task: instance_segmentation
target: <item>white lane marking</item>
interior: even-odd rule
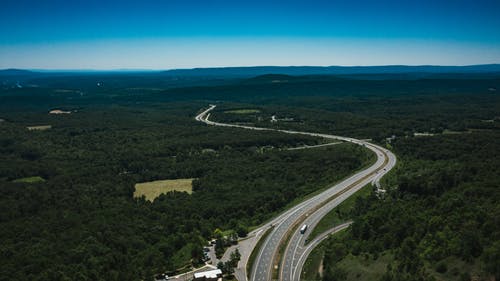
[[[324,192],[317,195],[296,206],[294,211],[288,215],[288,210],[278,217],[284,216],[285,218],[280,222],[278,226],[282,226],[284,221],[288,220],[295,212],[304,207],[308,207],[308,206],[321,198],[331,194],[336,194],[339,187],[348,185],[356,180],[372,173],[377,169],[381,168],[381,163],[382,165],[387,157],[389,162],[384,171],[389,170],[395,165],[396,159],[394,155],[390,151],[376,145],[364,141],[351,138],[324,134],[286,130],[278,130],[270,128],[253,127],[249,126],[230,124],[221,123],[210,121],[208,119],[210,115],[209,111],[213,110],[217,105],[210,105],[210,107],[195,117],[196,121],[201,121],[209,125],[221,126],[266,131],[276,131],[291,134],[297,134],[315,136],[324,138],[341,140],[358,144],[359,145],[363,145],[377,154],[377,161],[373,165],[366,169],[331,187]],[[275,235],[283,232],[284,230],[280,231],[273,231],[270,235]],[[270,240],[266,239],[265,244],[268,245]],[[264,248],[262,248],[259,254],[259,257]],[[387,154],[382,158],[382,154]],[[320,201],[316,204],[319,204],[323,201]],[[262,263],[258,263],[257,267],[261,264]]]

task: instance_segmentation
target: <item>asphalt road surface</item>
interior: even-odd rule
[[[211,104],[210,107],[196,116],[196,120],[214,126],[230,127],[263,131],[276,131],[291,134],[306,135],[354,143],[365,147],[373,151],[377,157],[376,162],[369,167],[332,186],[321,193],[287,210],[269,222],[249,233],[249,238],[240,242],[239,250],[242,257],[235,272],[236,278],[240,281],[247,280],[246,264],[253,249],[266,230],[274,226],[271,232],[262,243],[250,273],[250,279],[256,281],[266,281],[275,279],[284,280],[300,280],[303,263],[307,257],[308,251],[313,243],[305,245],[305,241],[310,232],[322,217],[343,201],[367,184],[372,183],[378,186],[380,178],[392,169],[397,161],[395,155],[386,149],[363,140],[326,134],[267,128],[263,128],[241,125],[220,123],[209,120],[210,113],[216,106]],[[298,229],[304,224],[308,225],[307,233],[301,234]],[[280,254],[278,250],[281,245],[286,245],[285,251]]]
[[[305,246],[303,247],[302,252],[299,257],[298,255],[297,258],[297,263],[295,268],[296,274],[295,276],[300,276],[300,274],[305,263],[307,259],[307,258],[314,248],[316,247],[323,241],[331,235],[343,230],[350,226],[353,222],[347,222],[334,227],[320,234],[311,241]]]

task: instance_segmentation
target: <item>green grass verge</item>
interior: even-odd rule
[[[371,184],[368,184],[341,203],[327,214],[323,217],[310,234],[307,241],[312,241],[316,236],[333,227],[342,223],[346,222],[350,218],[349,214],[354,207],[357,198],[367,197],[371,194],[372,190]]]
[[[309,256],[308,256],[301,273],[301,280],[309,280],[314,281],[318,280],[318,281],[322,280],[319,274],[319,270],[323,260],[325,249],[327,242],[333,238],[328,238],[322,242],[314,249],[312,251]],[[347,233],[345,229],[335,234],[333,237],[340,240],[344,238]]]
[[[250,278],[250,274],[253,267],[253,265],[262,245],[274,228],[274,226],[273,226],[268,229],[267,229],[263,235],[257,243],[249,257],[246,267],[247,275],[249,275],[248,278]]]
[[[366,281],[379,280],[386,271],[388,264],[394,259],[393,255],[387,252],[383,252],[375,261],[371,256],[365,255],[354,256],[350,254],[343,259],[338,263],[338,266],[346,270],[348,274],[346,281]]]
[[[178,273],[182,273],[190,271],[192,268],[191,257],[192,249],[196,246],[192,243],[188,243],[178,251],[174,254],[172,260],[174,267]]]
[[[39,176],[34,176],[30,177],[27,177],[14,180],[13,181],[13,182],[18,183],[36,183],[45,182],[45,179]]]
[[[319,251],[317,247],[316,249],[312,251],[306,261],[302,270],[301,276],[302,280],[308,280],[312,281],[321,280],[321,277],[318,272],[323,260],[323,259],[324,250],[320,249]]]
[[[337,180],[332,183],[329,183],[318,189],[312,192],[300,197],[298,197],[285,206],[285,210],[287,210],[316,195],[326,190],[348,178],[360,171],[364,170],[372,165],[376,162],[376,155],[367,149],[365,148],[368,155],[368,159],[366,159],[362,166],[353,171],[344,177]],[[353,144],[347,143],[346,142],[338,145],[351,145]],[[319,149],[326,149],[329,147],[320,147]]]
[[[364,281],[379,280],[386,271],[389,264],[394,261],[394,255],[389,251],[385,251],[375,260],[372,255],[365,254],[361,254],[357,256],[350,254],[337,263],[337,266],[341,268],[347,272],[347,276],[346,281]],[[481,263],[478,258],[471,263],[468,263],[456,257],[449,257],[436,264],[425,263],[426,271],[437,280],[448,281],[459,280],[464,273],[468,273],[471,276],[484,276],[484,272],[481,271]],[[323,258],[326,244],[324,241],[311,253],[306,262],[301,276],[303,280],[321,280],[319,271]],[[440,273],[436,271],[436,266],[443,262],[446,266],[446,270]]]
[[[269,218],[262,223],[258,225],[249,226],[249,231],[253,231],[266,223],[270,220],[286,211],[303,202],[321,193],[335,185],[350,177],[358,172],[367,168],[374,164],[376,161],[376,155],[367,149],[366,150],[368,158],[363,165],[344,177],[335,181],[331,183],[323,184],[321,188],[318,189],[304,195],[298,197],[294,199],[284,206],[281,210],[270,213]],[[344,142],[338,145],[352,145],[352,144]],[[326,149],[329,147],[319,147],[318,149]]]
[[[329,185],[322,188],[306,195],[301,197],[297,198],[288,204],[286,205],[285,209],[288,209],[306,200],[311,197],[315,196],[315,195],[320,193],[329,188],[333,185],[329,183]],[[368,167],[374,163],[376,159],[375,158],[375,154],[370,153],[368,159],[366,159],[364,165],[356,170],[352,173],[356,173]],[[289,238],[288,236],[286,239],[285,237],[285,243],[281,244],[278,250],[278,259],[280,260],[281,255],[285,249]],[[279,268],[273,270],[273,278],[278,278],[278,274]],[[353,175],[351,174],[339,180],[338,179],[337,183]],[[247,265],[247,269],[252,267],[248,267],[249,262]],[[296,226],[298,227],[300,224]]]

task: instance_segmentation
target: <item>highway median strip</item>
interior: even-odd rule
[[[289,134],[300,134],[340,140],[355,143],[364,147],[368,147],[380,157],[384,157],[383,163],[371,172],[352,183],[335,194],[331,195],[326,199],[321,201],[318,205],[314,206],[299,216],[285,232],[281,231],[278,238],[278,246],[274,249],[273,253],[270,271],[267,271],[267,274],[271,274],[272,279],[283,278],[283,271],[279,271],[280,268],[284,268],[283,264],[285,260],[283,260],[283,253],[288,249],[292,235],[307,218],[308,216],[312,215],[317,211],[333,200],[351,190],[366,179],[378,174],[380,176],[385,173],[379,174],[377,173],[382,170],[386,171],[387,165],[390,164],[390,157],[384,148],[355,139],[338,136],[316,133],[304,132],[288,130],[282,130],[267,128],[228,124],[209,121],[210,111],[217,106],[211,104],[210,107],[195,117],[196,120],[210,125],[248,129],[254,130],[273,131],[281,132]],[[271,233],[270,229],[266,229],[265,237],[260,237],[251,254],[252,256],[247,265],[247,269],[253,269],[254,260],[263,250],[263,244]],[[356,179],[358,172],[348,179]],[[322,200],[319,196],[316,200]],[[320,214],[320,219],[323,217]],[[314,203],[312,200],[310,203]]]
[[[384,162],[381,167],[359,179],[355,182],[334,195],[329,198],[325,200],[308,212],[300,217],[289,229],[286,233],[284,237],[280,242],[278,247],[278,251],[273,259],[273,265],[277,265],[279,267],[273,266],[273,274],[272,272],[273,279],[277,279],[279,277],[283,277],[279,273],[279,269],[282,268],[282,259],[283,251],[287,248],[292,232],[293,234],[309,215],[315,212],[333,200],[337,198],[341,195],[350,190],[358,184],[379,171],[386,165],[388,161],[388,157],[384,154]]]

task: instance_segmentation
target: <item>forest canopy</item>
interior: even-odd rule
[[[387,182],[392,189],[382,201],[374,196],[357,201],[353,227],[344,239],[342,253],[353,255],[390,253],[396,257],[384,274],[384,280],[427,280],[439,269],[429,269],[429,264],[442,264],[438,272],[452,272],[449,257],[480,264],[481,272],[498,276],[499,239],[498,180],[498,143],[500,100],[497,91],[500,79],[494,77],[379,80],[357,80],[335,77],[303,77],[283,83],[273,83],[261,78],[249,81],[169,82],[137,86],[138,81],[122,77],[107,77],[103,86],[95,86],[102,77],[89,76],[84,79],[73,77],[56,77],[31,83],[38,86],[20,88],[4,86],[0,89],[0,187],[0,280],[147,280],[161,272],[171,272],[202,263],[204,246],[216,230],[244,236],[248,230],[309,195],[347,176],[374,160],[374,156],[364,148],[348,143],[306,150],[287,150],[293,147],[325,143],[319,138],[207,126],[195,121],[193,117],[212,102],[218,105],[211,118],[226,122],[252,124],[257,126],[325,132],[346,136],[370,139],[393,150],[402,164]],[[194,178],[191,194],[175,191],[163,194],[152,201],[133,197],[135,183]],[[331,256],[338,245],[329,244],[324,260],[338,261]],[[45,130],[27,130],[33,126],[51,126]],[[336,272],[332,264],[325,264],[325,272]],[[55,109],[72,113],[66,114],[48,114]]]

